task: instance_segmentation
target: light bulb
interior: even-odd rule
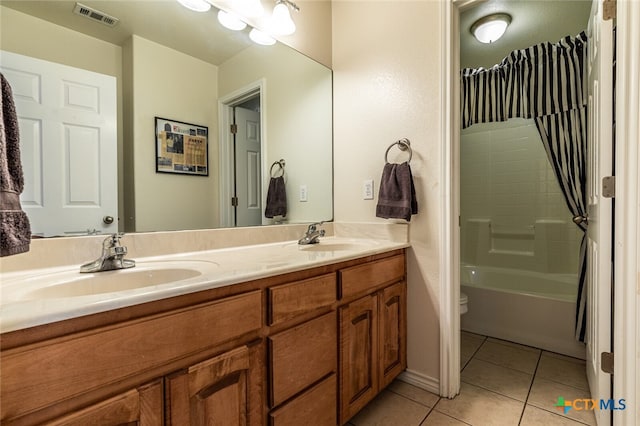
[[[204,0],[177,0],[180,4],[189,9],[198,12],[206,12],[211,9],[211,4]]]
[[[243,30],[248,25],[239,18],[234,14],[220,10],[217,16],[220,23],[225,27],[232,30],[237,31]]]
[[[477,40],[482,43],[492,43],[502,37],[511,21],[510,15],[504,14],[496,14],[483,17],[474,23],[471,28],[471,31]]]
[[[267,34],[254,28],[250,31],[249,36],[251,40],[258,44],[265,45],[271,45],[275,44],[276,40]]]
[[[274,8],[272,18],[272,29],[274,33],[282,35],[289,35],[294,33],[296,29],[295,23],[293,21],[290,14],[288,5],[284,3],[278,3]]]

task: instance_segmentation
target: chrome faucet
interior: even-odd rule
[[[124,259],[124,257],[127,253],[127,248],[119,243],[124,233],[115,233],[106,238],[102,244],[102,255],[97,259],[81,266],[80,271],[82,273],[99,272],[113,270],[130,268],[135,266],[135,260]]]
[[[319,243],[319,237],[323,237],[325,234],[325,229],[317,229],[325,222],[317,222],[309,225],[307,230],[303,237],[299,241],[298,239],[298,244],[301,245],[315,244]]]

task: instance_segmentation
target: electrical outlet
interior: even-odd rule
[[[307,185],[300,185],[299,192],[299,201],[302,202],[307,202],[308,200],[308,194]]]
[[[374,198],[373,187],[373,179],[368,179],[363,181],[363,199],[366,200],[371,200]]]

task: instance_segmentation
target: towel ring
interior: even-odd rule
[[[272,178],[275,177],[279,177],[284,176],[285,159],[280,159],[279,161],[275,161],[271,166],[270,171],[270,175]],[[276,173],[281,172],[280,176],[274,176],[274,174],[273,169],[276,165],[280,167],[276,170]]]
[[[391,148],[397,145],[400,150],[403,151],[409,151],[409,159],[407,160],[408,164],[411,161],[412,157],[412,150],[410,146],[410,142],[407,138],[403,138],[391,144],[387,149],[385,153],[385,163],[389,163],[388,158],[388,154]]]

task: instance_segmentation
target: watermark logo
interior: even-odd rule
[[[558,410],[562,410],[563,414],[567,414],[572,408],[577,411],[610,410],[626,410],[626,403],[625,399],[620,399],[616,400],[610,399],[606,400],[602,399],[598,400],[588,399],[584,398],[580,399],[567,400],[563,397],[559,396],[556,403],[554,405]]]
[[[565,401],[564,397],[560,396],[559,398],[558,396],[557,402],[554,406],[561,410],[563,410],[564,414],[567,414],[572,407],[572,401]]]

